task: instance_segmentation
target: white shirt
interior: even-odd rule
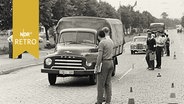
[[[8,42],[13,42],[13,36],[12,35],[7,38]]]
[[[155,38],[156,42],[156,46],[163,47],[164,45],[164,38],[160,36],[159,36]]]

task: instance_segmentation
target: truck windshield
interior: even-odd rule
[[[73,31],[71,32],[65,32],[60,35],[59,43],[70,43],[73,44],[71,43],[76,44],[79,43],[77,44],[84,43],[95,44],[95,34],[90,32],[83,32],[77,31]]]

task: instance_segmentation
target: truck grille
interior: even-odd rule
[[[54,65],[53,64],[52,69],[57,69],[72,70],[84,70],[86,69],[82,66],[84,66],[83,63],[83,59],[81,58],[70,58],[72,57],[68,58],[66,57],[64,58],[55,58]]]
[[[137,49],[143,49],[143,45],[141,44],[137,44]]]

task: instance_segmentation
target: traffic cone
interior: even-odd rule
[[[129,98],[128,103],[129,104],[135,104],[135,102],[133,98]]]
[[[176,52],[174,52],[174,55],[173,59],[176,59]]]
[[[174,88],[174,84],[173,82],[171,88]]]
[[[157,77],[161,77],[161,75],[162,74],[158,73]]]
[[[134,64],[132,64],[132,69],[134,69]]]
[[[132,87],[130,87],[130,92],[133,92]]]

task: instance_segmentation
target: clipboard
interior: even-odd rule
[[[153,52],[149,53],[150,62],[151,61],[152,61],[156,59],[156,55],[155,52]]]
[[[102,63],[97,67],[96,71],[97,69],[97,73],[100,73],[102,70],[101,71],[102,67]]]

